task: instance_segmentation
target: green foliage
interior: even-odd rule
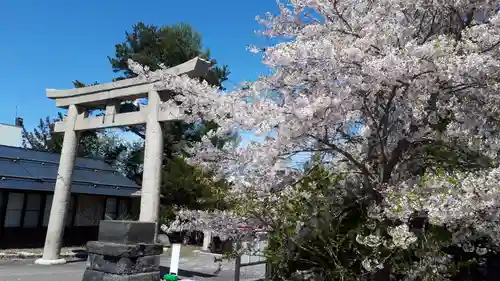
[[[174,219],[176,209],[180,207],[191,209],[205,210],[216,209],[225,209],[228,207],[226,197],[229,187],[228,183],[224,180],[213,180],[211,174],[206,172],[202,172],[200,168],[189,165],[181,154],[166,155],[170,152],[166,147],[164,151],[161,192],[162,196],[161,201],[162,207],[161,214],[164,220]],[[122,168],[124,172],[128,177],[141,184],[143,171],[142,166],[144,154],[144,147],[142,143],[137,143],[128,147],[126,156],[122,161]]]
[[[496,268],[500,258],[496,253],[480,255],[473,251],[469,253],[453,244],[451,232],[448,228],[428,224],[425,214],[416,213],[405,222],[410,225],[411,230],[419,239],[406,249],[397,247],[389,248],[382,243],[374,247],[361,244],[356,240],[358,235],[366,236],[372,234],[382,237],[388,241],[392,239],[387,230],[402,223],[401,221],[392,221],[380,216],[375,216],[369,211],[370,197],[365,195],[363,190],[350,185],[349,180],[313,160],[306,170],[306,176],[289,191],[282,193],[279,201],[267,201],[260,207],[254,202],[248,203],[244,212],[251,213],[248,209],[260,208],[257,212],[262,220],[270,222],[271,230],[266,255],[273,269],[273,280],[292,280],[297,271],[312,272],[327,281],[353,281],[366,280],[381,281],[404,280],[416,267],[425,278],[410,280],[447,280],[451,281],[466,280],[495,280],[499,273]],[[373,259],[383,263],[383,269],[370,273],[363,268],[362,263],[366,259]],[[488,244],[486,237],[477,237],[471,240],[476,248]],[[445,267],[440,265],[439,259],[450,257]],[[430,256],[434,257],[436,261],[425,260]]]
[[[30,148],[41,151],[60,153],[62,148],[63,134],[54,132],[54,127],[56,122],[63,120],[64,116],[62,113],[58,113],[58,117],[54,118],[47,117],[44,119],[41,118],[37,127],[31,132],[23,128],[22,137],[22,142],[24,147]],[[77,154],[80,157],[89,157],[94,156],[98,145],[98,133],[93,131],[83,131],[80,136]]]
[[[213,180],[210,174],[201,171],[201,169],[187,164],[185,160],[181,157],[174,156],[171,160],[166,163],[163,170],[161,192],[163,196],[161,199],[162,205],[164,206],[162,214],[164,220],[171,220],[175,219],[175,208],[180,207],[196,210],[221,210],[229,208],[226,198],[229,187],[228,183],[224,180]]]
[[[223,200],[225,195],[228,190],[228,185],[223,181],[215,181],[210,179],[210,175],[205,174],[198,167],[194,167],[186,163],[182,157],[174,157],[165,167],[163,171],[162,194],[164,197],[162,200],[165,205],[174,205],[180,202],[192,209],[223,209],[227,207]]]
[[[354,237],[362,230],[366,211],[362,203],[351,194],[345,196],[344,200],[339,201],[338,190],[331,189],[343,179],[342,175],[331,175],[328,170],[315,166],[308,171],[308,175],[297,184],[294,191],[279,201],[277,208],[282,216],[276,216],[273,225],[268,251],[269,258],[276,275],[284,279],[289,278],[295,271],[322,269],[321,275],[326,276],[328,280],[356,280],[356,276],[362,274],[360,263],[356,258],[360,251],[367,251],[356,245]]]
[[[82,131],[80,135],[77,153],[77,157],[90,157],[103,160],[103,161],[121,171],[126,175],[133,173],[135,167],[133,162],[126,162],[130,159],[139,161],[139,157],[134,158],[134,153],[139,147],[142,151],[142,144],[134,143],[130,144],[122,141],[120,137],[111,133],[96,131]],[[56,122],[61,120],[65,117],[62,113],[58,113],[58,117],[54,118],[47,117],[44,119],[40,119],[39,125],[31,131],[23,127],[22,138],[23,147],[41,151],[57,153],[61,153],[64,133],[54,133],[54,126]],[[142,164],[142,158],[140,160]]]
[[[123,164],[122,166],[124,174],[129,178],[139,184],[142,184],[142,167],[144,156],[144,146],[142,142],[136,142],[128,145],[128,152],[123,160]]]
[[[100,83],[96,82],[90,84],[86,84],[78,80],[75,80],[72,82],[75,88],[82,88],[84,87],[97,85]]]
[[[182,157],[188,154],[187,149],[195,142],[199,142],[208,131],[218,127],[215,123],[210,121],[192,124],[181,121],[164,123],[164,152],[162,188],[162,195],[163,215],[167,218],[171,218],[175,207],[185,207],[195,209],[224,208],[216,197],[218,192],[226,191],[227,187],[224,182],[213,182],[196,167],[189,166]],[[116,80],[134,77],[135,75],[128,67],[127,60],[131,59],[154,70],[159,69],[160,65],[171,67],[181,64],[197,56],[210,61],[215,65],[216,61],[210,58],[210,50],[203,50],[202,38],[200,34],[187,24],[182,23],[169,26],[158,27],[154,25],[149,25],[139,22],[132,27],[132,31],[126,32],[125,41],[115,45],[115,57],[108,57],[114,72],[123,74]],[[143,157],[143,147],[135,147],[129,155],[126,166],[127,175],[140,183],[142,176],[141,164]],[[230,73],[227,65],[214,66],[205,80],[211,84],[222,88],[222,84]],[[126,129],[145,139],[145,126],[134,126]],[[212,140],[220,145],[228,141],[235,141],[237,136],[233,135],[223,140]],[[132,111],[136,109],[123,107],[122,111]]]
[[[132,27],[132,31],[125,33],[126,37],[125,41],[115,45],[115,58],[108,57],[114,72],[122,72],[123,76],[118,77],[117,79],[122,79],[136,76],[128,67],[127,60],[131,59],[143,65],[147,66],[152,70],[158,70],[161,64],[166,67],[172,67],[183,63],[197,56],[207,60],[211,60],[214,65],[216,61],[210,59],[210,49],[202,50],[202,36],[188,24],[181,23],[169,26],[158,27],[154,25],[147,25],[140,21]],[[221,87],[223,82],[227,80],[229,73],[229,68],[226,65],[214,67],[206,79],[210,83]]]
[[[22,138],[22,142],[24,147],[29,147],[39,151],[56,152],[60,152],[62,147],[62,142],[63,138],[62,134],[54,134],[54,128],[55,122],[62,119],[61,113],[59,113],[59,118],[50,119],[52,118],[48,117],[44,119],[41,118],[37,127],[31,132],[27,131],[23,126]]]
[[[200,34],[189,25],[182,23],[169,26],[158,27],[154,25],[149,25],[139,22],[133,26],[131,32],[126,32],[125,41],[115,45],[115,58],[108,57],[114,72],[124,74],[116,79],[124,79],[136,76],[128,67],[127,60],[131,59],[154,70],[158,69],[160,65],[171,67],[185,62],[197,56],[212,61],[215,65],[215,60],[210,60],[210,50],[202,50],[202,39]],[[196,124],[189,124],[182,121],[174,121],[164,125],[165,158],[170,159],[176,154],[185,152],[185,148],[189,143],[199,141],[209,130],[218,127],[215,123],[208,121]],[[220,67],[214,66],[205,79],[211,84],[222,88],[222,84],[230,73],[228,67],[225,65]],[[134,133],[144,139],[145,135],[145,126],[140,125],[126,128],[126,130]],[[121,109],[124,112],[137,110],[129,104]]]
[[[171,67],[185,62],[197,56],[212,61],[215,65],[216,61],[210,58],[210,50],[202,50],[202,39],[200,34],[189,25],[182,23],[169,26],[158,27],[154,25],[149,25],[139,22],[133,26],[131,32],[126,32],[125,41],[115,45],[115,57],[108,57],[114,72],[124,74],[116,79],[122,79],[134,77],[135,75],[128,67],[127,60],[131,59],[154,70],[158,69],[160,65],[167,67]],[[206,121],[201,124],[190,124],[180,121],[166,123],[164,135],[166,156],[170,160],[174,154],[181,152],[185,152],[183,148],[191,142],[200,141],[203,135],[211,128],[216,128],[216,123]],[[213,67],[205,80],[211,84],[222,88],[222,84],[227,78],[230,73],[227,65]],[[145,137],[145,126],[133,126],[125,129],[134,133],[144,139]],[[121,111],[135,111],[136,109],[128,103],[129,108],[123,107]]]

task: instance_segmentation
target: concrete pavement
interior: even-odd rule
[[[22,260],[18,261],[0,261],[0,281],[81,281],[83,273],[86,266],[86,261],[73,262],[63,265],[45,266],[35,265],[33,260]],[[181,258],[179,269],[179,275],[188,279],[203,281],[230,281],[234,280],[234,263],[230,262],[223,263],[221,268],[213,261],[214,257],[207,255],[200,254],[187,258]],[[259,266],[246,267],[241,269],[241,280],[256,280],[263,277],[264,273],[264,266],[258,265]],[[162,274],[168,273],[169,257],[162,257],[161,263],[162,267]]]
[[[85,268],[85,262],[76,262],[55,266],[45,266],[35,265],[33,260],[23,260],[19,261],[0,261],[0,280],[3,281],[66,281],[81,281],[83,272]]]

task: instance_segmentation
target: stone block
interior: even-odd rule
[[[129,244],[140,243],[154,243],[154,239],[155,231],[156,226],[155,223],[145,222],[132,221],[106,220],[101,220],[99,226],[98,240],[103,241],[117,243]]]
[[[164,234],[159,234],[157,238],[158,242],[159,243],[165,247],[170,247],[171,245],[170,240],[168,236]]]
[[[140,273],[153,272],[159,271],[160,256],[147,256],[134,258],[124,257],[115,257],[96,254],[89,254],[87,264],[87,268],[92,270],[122,275],[127,275]]]
[[[133,274],[131,275],[120,275],[102,272],[89,269],[86,269],[83,275],[82,281],[157,281],[161,280],[160,273],[159,271],[153,272]]]
[[[90,253],[108,256],[134,258],[146,256],[154,256],[163,254],[163,249],[162,245],[158,244],[145,244],[141,243],[137,244],[120,244],[107,242],[97,241],[89,241],[86,246],[87,251],[90,255]]]

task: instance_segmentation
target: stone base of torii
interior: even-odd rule
[[[70,198],[72,178],[78,143],[79,132],[83,131],[146,124],[146,131],[144,164],[139,221],[157,224],[159,213],[161,175],[163,148],[163,139],[162,122],[182,119],[182,112],[177,108],[167,105],[166,101],[170,94],[157,86],[157,81],[138,78],[132,78],[114,82],[81,88],[66,90],[47,90],[47,96],[55,101],[57,107],[68,109],[67,118],[55,124],[55,132],[64,132],[64,137],[54,194],[42,259],[35,260],[37,264],[46,265],[61,264],[66,262],[60,255],[65,218],[67,214],[68,204]],[[161,71],[173,75],[187,75],[191,77],[204,77],[208,72],[211,66],[211,62],[195,58],[180,65]],[[148,103],[135,112],[119,113],[118,108],[121,102],[135,100],[139,98],[148,98]],[[104,109],[105,115],[90,118],[87,114],[87,109]]]

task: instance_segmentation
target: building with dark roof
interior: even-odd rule
[[[11,248],[40,247],[44,244],[58,169],[60,154],[44,152],[15,147],[0,145],[0,248]],[[134,200],[140,192],[140,187],[134,182],[117,172],[102,160],[87,158],[77,158],[74,171],[71,189],[71,200],[69,204],[63,241],[63,245],[82,245],[91,240],[96,240],[99,221],[103,219],[115,219],[135,217],[139,203]]]

